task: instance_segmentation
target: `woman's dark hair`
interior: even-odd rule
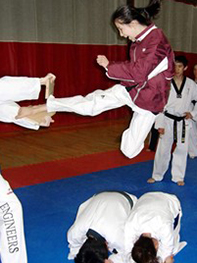
[[[89,236],[80,249],[74,260],[75,262],[76,263],[104,263],[105,259],[108,259],[108,249],[106,243],[104,242],[91,237],[90,238]]]
[[[144,236],[141,235],[139,239],[136,241],[132,250],[131,253],[133,260],[137,263],[159,263],[159,262],[156,256],[157,252],[155,248],[154,244],[151,238]]]
[[[120,23],[124,24],[128,24],[132,22],[133,20],[137,20],[140,24],[149,26],[154,18],[155,19],[160,10],[162,0],[150,0],[149,4],[147,7],[143,8],[136,8],[130,5],[124,5],[118,8],[112,15],[112,21],[113,23],[118,20]]]

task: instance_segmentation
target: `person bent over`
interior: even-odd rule
[[[127,260],[135,261],[137,263],[172,263],[176,254],[186,245],[186,242],[180,242],[180,234],[179,236],[182,213],[180,202],[176,196],[171,194],[160,192],[150,192],[140,196],[125,225],[125,251]]]
[[[107,191],[96,194],[80,205],[74,224],[72,225],[67,234],[70,251],[67,259],[74,259],[75,263],[105,263],[110,261],[117,262],[124,262],[124,224],[135,204],[137,199],[134,195],[129,194],[125,192],[115,191]],[[108,259],[109,252],[112,253]]]

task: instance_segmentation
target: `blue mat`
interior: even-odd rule
[[[196,244],[197,222],[196,197],[197,195],[197,179],[196,175],[197,167],[197,159],[191,160],[189,158],[188,163],[186,177],[186,186],[180,187],[170,181],[170,172],[167,173],[163,182],[158,183],[151,185],[146,183],[146,180],[151,177],[153,161],[143,162],[119,168],[111,169],[90,174],[84,175],[32,186],[16,189],[15,192],[21,201],[24,211],[24,215],[26,236],[27,250],[29,263],[62,263],[73,262],[67,260],[68,249],[67,247],[66,232],[74,220],[78,206],[84,201],[96,192],[110,189],[127,191],[134,194],[138,197],[146,192],[153,191],[161,191],[176,194],[182,203],[183,213],[181,233],[181,239],[186,240],[188,244],[175,258],[175,263],[196,263],[197,242]]]

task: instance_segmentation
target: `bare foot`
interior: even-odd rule
[[[42,112],[40,112],[33,115],[29,115],[27,118],[34,121],[35,122],[37,122],[40,126],[45,127],[49,127],[52,122],[53,124],[54,120],[53,121],[52,116],[56,113],[54,112],[49,113],[45,111]]]
[[[177,184],[179,186],[184,186],[185,185],[184,181],[178,181]]]
[[[147,183],[151,183],[149,184],[154,183],[155,183],[155,179],[151,178],[150,177],[147,181]]]
[[[46,111],[46,104],[41,104],[43,105],[30,106],[32,105],[25,107],[20,107],[20,108],[16,117],[14,118],[17,119],[18,119],[31,116],[32,115],[34,115],[41,112]]]
[[[43,120],[40,124],[40,126],[45,127],[49,127],[51,123],[54,123],[54,120],[50,117],[52,116],[46,115]]]

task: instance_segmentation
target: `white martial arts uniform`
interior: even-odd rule
[[[25,240],[24,234],[23,219],[23,215],[22,208],[20,202],[10,187],[9,183],[3,178],[0,173],[0,257],[2,263],[27,263],[27,258]]]
[[[81,115],[85,115],[94,116],[108,110],[113,109],[127,105],[131,108],[134,112],[129,128],[125,130],[122,136],[121,145],[121,150],[128,158],[132,158],[136,156],[142,150],[144,146],[144,142],[155,120],[155,115],[149,111],[142,109],[135,105],[125,87],[119,84],[118,84],[106,90],[97,90],[91,93],[84,97],[80,95],[68,98],[61,98],[57,99],[52,96],[51,95],[47,101],[47,108],[48,112],[57,112],[61,111],[70,112],[74,112]]]
[[[192,122],[191,123],[191,128],[189,138],[188,152],[190,157],[193,158],[197,157],[197,119],[194,118]],[[192,102],[192,110],[194,106],[197,102],[196,100],[194,105]],[[197,84],[195,81],[196,85],[196,90],[197,88]]]
[[[134,113],[130,124],[128,129],[123,132],[121,143],[121,150],[128,158],[132,158],[139,154],[144,147],[144,142],[152,126],[155,121],[156,116],[152,112],[145,110],[141,108],[136,105],[127,91],[125,86],[118,84],[110,88],[105,90],[96,90],[84,97],[80,95],[72,97],[64,98],[55,98],[51,94],[47,101],[47,112],[74,112],[81,115],[88,116],[94,116],[108,110],[118,108],[127,105],[132,109]],[[163,71],[167,70],[168,66],[168,60],[166,56],[154,69],[147,77],[147,80],[144,84],[138,91],[135,98],[137,98],[138,94],[144,87],[149,80],[156,76]]]
[[[0,121],[10,123],[14,123],[23,127],[36,130],[40,127],[38,123],[38,122],[31,120],[28,118],[15,119],[18,113],[20,106],[15,102],[17,102],[25,100],[29,100],[38,99],[41,87],[39,78],[19,77],[9,77],[5,76],[7,77],[0,78]]]
[[[87,238],[86,234],[90,228],[95,231],[103,237],[107,241],[108,247],[111,252],[116,248],[117,254],[112,253],[110,257],[114,263],[118,262],[122,262],[124,249],[124,225],[126,220],[129,215],[132,208],[130,203],[125,196],[121,193],[115,191],[113,192],[103,192],[95,195],[80,205],[76,218],[74,223],[69,230],[67,235],[69,244],[70,252],[67,259],[72,259],[78,254],[79,250]],[[135,196],[128,194],[132,200],[134,206],[137,200]]]
[[[134,244],[139,238],[143,233],[150,233],[152,237],[158,240],[159,244],[157,255],[163,263],[165,259],[172,254],[175,255],[186,245],[186,242],[180,242],[180,238],[179,234],[180,230],[180,222],[182,214],[180,203],[176,196],[169,194],[161,192],[150,192],[141,196],[138,200],[127,221],[125,225],[125,244],[126,262],[133,262],[133,259],[131,257],[131,252]],[[176,221],[177,219],[177,224],[173,225]]]
[[[154,165],[152,177],[156,181],[160,181],[163,179],[164,175],[168,168],[171,157],[171,151],[174,140],[174,134],[173,130],[174,120],[164,115],[164,113],[160,113],[156,120],[155,128],[165,128],[165,133],[160,136],[156,152],[154,161]],[[164,109],[164,111],[175,116],[181,117],[185,115],[185,112],[190,112],[195,120],[196,119],[197,111],[197,103],[193,108],[191,112],[191,101],[197,99],[197,92],[196,85],[194,81],[188,78],[186,78],[185,84],[182,91],[181,95],[177,98],[177,93],[172,83],[169,96],[168,101]],[[182,142],[183,134],[183,121],[177,121],[177,141],[175,149],[173,153],[171,173],[173,182],[184,181],[186,166],[187,162],[188,148],[189,135],[192,119],[187,119],[189,120],[185,120],[185,129],[184,142]]]
[[[190,135],[189,136],[188,151],[190,158],[194,158],[197,157],[197,123],[194,119],[191,123]]]

